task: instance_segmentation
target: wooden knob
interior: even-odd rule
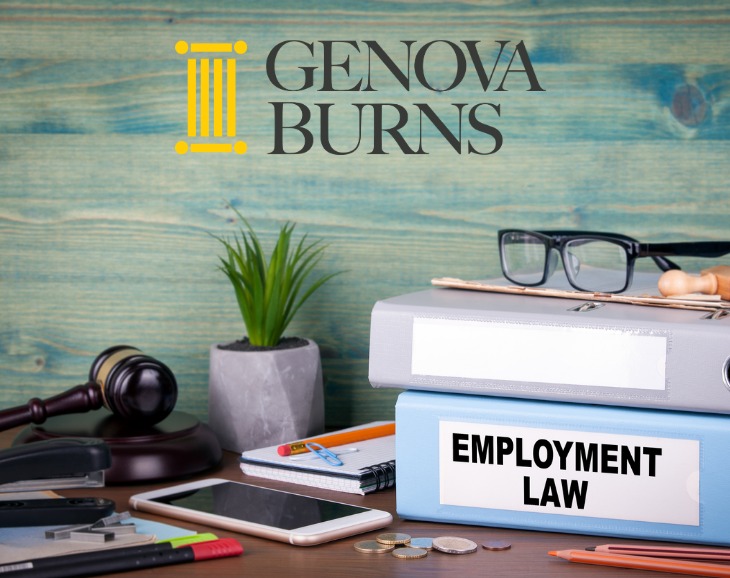
[[[665,296],[670,296],[683,295],[697,292],[712,295],[717,294],[717,280],[715,275],[710,273],[699,276],[692,276],[680,270],[670,270],[662,274],[658,283],[658,287],[661,294]]]
[[[730,300],[730,266],[724,265],[718,265],[705,270],[701,271],[702,274],[711,274],[716,278],[717,284],[716,294],[719,294],[723,300]]]

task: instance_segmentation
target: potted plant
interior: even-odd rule
[[[291,238],[296,225],[287,222],[280,229],[277,241],[268,260],[256,233],[240,212],[234,209],[243,224],[233,241],[214,236],[222,245],[225,253],[220,259],[220,269],[231,282],[246,331],[244,338],[230,343],[212,345],[210,351],[209,390],[209,425],[216,433],[224,449],[239,452],[320,434],[324,427],[324,392],[319,348],[313,340],[299,337],[284,337],[285,330],[301,307],[314,292],[339,272],[312,278],[315,268],[322,258],[325,247],[320,240],[309,242],[306,234],[295,244]]]

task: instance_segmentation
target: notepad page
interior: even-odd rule
[[[357,493],[363,495],[366,493],[361,487],[359,480],[352,478],[332,476],[328,476],[317,473],[274,468],[267,466],[263,466],[247,463],[242,463],[241,468],[244,474],[268,479],[320,488],[333,491],[352,493]]]

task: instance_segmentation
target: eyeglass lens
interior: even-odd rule
[[[626,250],[620,245],[607,241],[601,240],[587,239],[585,240],[573,240],[566,243],[563,251],[565,268],[569,278],[575,287],[589,291],[614,292],[624,290],[627,280],[627,270],[628,266]]]
[[[547,248],[543,239],[525,232],[507,232],[502,238],[502,264],[505,276],[514,282],[524,285],[534,285],[542,283],[545,271]]]
[[[569,280],[575,288],[588,291],[614,292],[623,290],[626,286],[628,271],[628,262],[626,250],[622,245],[601,239],[582,238],[570,240],[566,242],[562,250],[563,263]],[[537,285],[546,281],[554,271],[557,260],[557,250],[548,248],[547,240],[527,232],[509,232],[502,237],[502,263],[505,276],[514,282],[523,285]]]

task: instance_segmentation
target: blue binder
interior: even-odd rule
[[[409,391],[400,394],[396,406],[397,514],[408,519],[585,534],[730,545],[730,459],[730,419],[722,415],[477,396],[458,394]]]

